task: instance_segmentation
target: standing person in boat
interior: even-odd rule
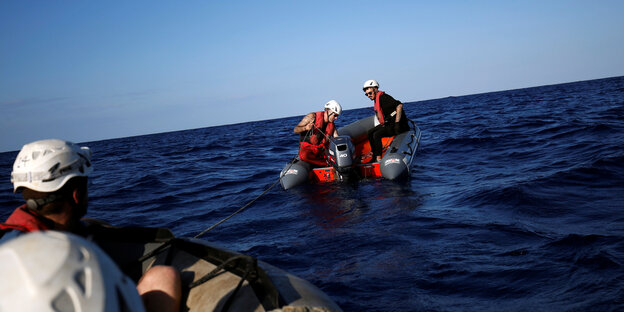
[[[80,147],[70,142],[54,139],[37,141],[24,145],[16,158],[11,175],[11,180],[14,186],[14,192],[20,191],[26,203],[16,209],[0,227],[0,241],[5,241],[18,236],[22,233],[51,230],[70,232],[82,236],[90,236],[89,227],[80,220],[86,215],[88,202],[88,177],[93,170],[91,162],[91,150],[87,147]],[[181,282],[179,272],[171,266],[154,266],[142,276],[136,287],[143,300],[147,311],[179,311],[181,298]]]
[[[380,161],[382,157],[382,137],[391,137],[403,132],[409,130],[409,124],[404,112],[402,103],[383,91],[379,91],[379,83],[375,80],[367,80],[363,86],[363,90],[366,96],[374,102],[374,108],[379,124],[368,131],[368,137],[371,147],[372,153],[372,157],[371,161]]]
[[[294,127],[294,132],[300,135],[300,146],[299,155],[300,159],[316,166],[326,166],[327,162],[325,158],[325,151],[329,144],[328,138],[332,136],[335,137],[338,135],[334,122],[342,112],[342,106],[335,100],[330,100],[324,106],[325,110],[314,113],[309,113]]]

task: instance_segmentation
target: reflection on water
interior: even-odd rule
[[[365,180],[352,182],[338,183],[313,184],[303,185],[288,191],[305,204],[299,206],[304,208],[303,216],[312,216],[316,226],[327,230],[347,227],[351,224],[358,223],[361,217],[372,209],[378,210],[417,209],[422,203],[422,197],[415,191],[411,187],[407,181],[394,182],[396,181],[378,180]]]

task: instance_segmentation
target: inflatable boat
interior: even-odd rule
[[[217,247],[199,239],[177,238],[166,228],[116,228],[92,220],[89,232],[93,233],[90,237],[113,259],[128,276],[137,281],[147,269],[155,265],[169,265],[178,269],[182,278],[183,294],[181,311],[341,311],[337,304],[315,286],[304,280],[250,256],[245,255]]]
[[[376,126],[378,122],[374,115],[347,125],[338,129],[338,137],[331,138],[329,146],[326,152],[326,158],[329,163],[327,167],[318,167],[297,158],[288,163],[280,173],[280,183],[285,190],[307,182],[322,183],[354,179],[381,178],[392,180],[408,175],[415,153],[419,147],[421,135],[420,130],[413,121],[409,121],[410,129],[393,137],[383,138],[382,142],[384,147],[381,162],[371,162],[371,149],[367,134],[368,130]]]

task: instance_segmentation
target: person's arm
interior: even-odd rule
[[[315,114],[313,113],[309,113],[301,120],[299,124],[296,125],[293,132],[298,134],[305,131],[311,130],[314,126],[315,118]]]
[[[401,118],[402,112],[402,107],[403,107],[402,103],[398,105],[397,104],[396,111],[396,117],[395,122],[398,124]]]
[[[395,118],[394,129],[395,133],[398,134],[402,131],[400,131],[400,128],[401,130],[399,121],[401,120],[402,112],[402,103],[399,103],[396,107],[396,111],[395,109],[396,114]]]

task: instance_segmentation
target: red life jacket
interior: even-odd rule
[[[382,124],[383,125],[385,123],[384,116],[380,103],[380,96],[385,93],[382,91],[378,91],[376,94],[374,106],[374,109],[376,113],[378,119],[381,125]]]
[[[335,129],[335,126],[333,122],[329,122],[325,123],[324,118],[324,111],[319,111],[321,112],[316,112],[314,126],[308,140],[307,141],[313,145],[326,145],[327,141],[326,135],[328,137],[332,137]]]
[[[54,226],[53,222],[40,216],[34,212],[26,208],[26,205],[22,205],[15,210],[4,223],[0,223],[0,230],[11,229],[19,230],[23,232],[31,232],[36,231],[49,230],[53,228]]]

